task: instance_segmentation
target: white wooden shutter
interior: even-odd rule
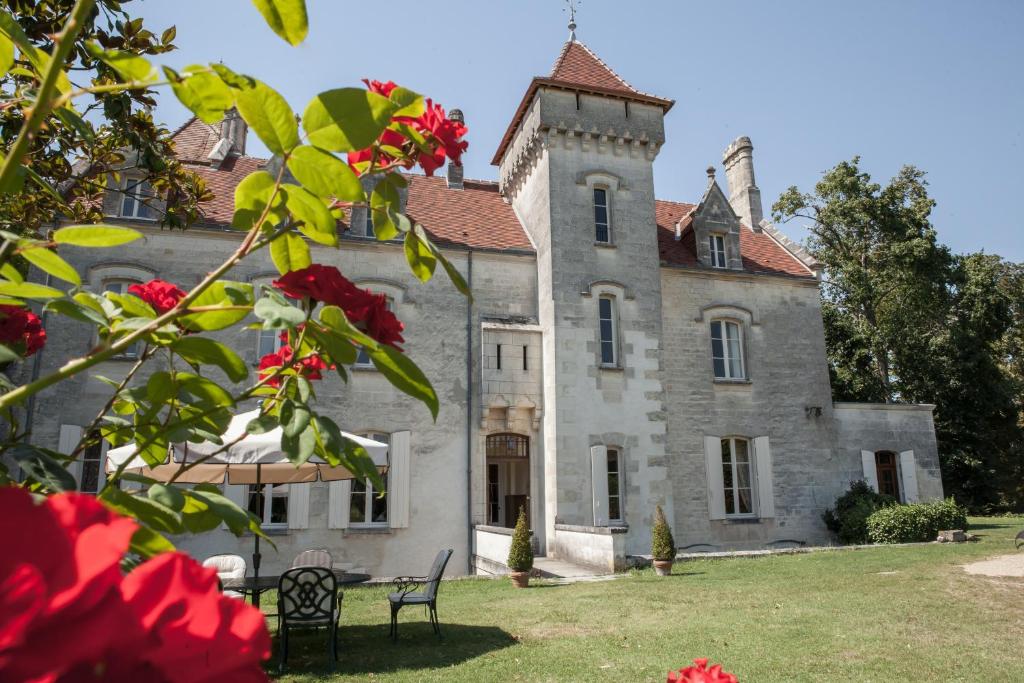
[[[608,485],[607,462],[607,447],[603,445],[591,446],[592,483],[594,526],[608,526]]]
[[[909,503],[918,503],[920,499],[918,487],[915,456],[913,450],[899,452],[902,480],[902,488],[904,495],[904,502]]]
[[[388,477],[388,514],[389,526],[393,528],[405,528],[409,527],[411,486],[410,431],[400,431],[392,433],[390,443],[390,455]]]
[[[58,451],[68,456],[74,449],[80,440],[83,432],[83,427],[76,425],[71,425],[64,424],[60,425]],[[82,454],[73,464],[69,465],[68,470],[81,486],[81,472],[82,464],[81,460]]]
[[[876,465],[875,454],[871,451],[867,451],[861,450],[864,479],[874,491],[878,492],[878,485]]]
[[[328,524],[328,529],[346,529],[349,525],[349,515],[351,491],[351,480],[329,481]]]
[[[225,498],[226,497],[244,510],[248,510],[248,485],[241,485],[223,484],[222,487]],[[222,530],[227,528],[226,524],[221,524]]]
[[[704,436],[704,442],[709,510],[709,519],[715,520],[720,519],[725,519],[726,515],[725,510],[724,487],[721,453],[721,437],[715,436]]]
[[[288,485],[288,517],[287,521],[289,529],[304,529],[308,528],[309,511],[310,483],[294,483]]]
[[[764,518],[774,518],[774,491],[772,471],[772,459],[768,436],[754,438],[754,453],[757,481],[759,517]]]

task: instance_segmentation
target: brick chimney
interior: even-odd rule
[[[745,224],[756,232],[761,232],[760,222],[764,219],[760,191],[755,182],[752,154],[753,146],[749,137],[744,136],[736,139],[725,150],[723,159],[729,191],[729,201],[734,211]]]
[[[464,188],[463,179],[463,167],[460,165],[456,165],[453,161],[449,160],[447,164],[447,188],[460,190]],[[463,112],[459,109],[451,109],[448,113],[448,118],[459,123],[465,123]]]

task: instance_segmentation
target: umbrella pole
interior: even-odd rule
[[[259,601],[260,593],[258,588],[260,563],[261,559],[260,548],[260,538],[258,534],[254,534],[254,551],[253,556],[254,578],[254,585],[257,588],[253,591],[252,600],[252,604],[259,608]],[[257,492],[260,496],[261,501],[265,502],[263,494],[260,488],[261,470],[261,464],[257,464],[256,471],[256,484]],[[262,509],[261,511],[261,522],[262,520]]]

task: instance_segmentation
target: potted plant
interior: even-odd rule
[[[656,507],[654,523],[652,529],[652,547],[653,565],[658,576],[669,576],[671,572],[676,551],[675,544],[671,531],[660,505]]]
[[[518,518],[512,536],[511,545],[507,561],[513,586],[520,588],[528,587],[530,570],[532,569],[534,557],[530,541],[530,535],[524,507],[520,507]]]

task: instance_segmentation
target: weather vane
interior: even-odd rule
[[[564,0],[568,8],[569,14],[569,20],[568,27],[570,32],[569,41],[575,41],[576,37],[575,32],[576,26],[575,15],[577,7],[582,4],[582,0]]]

